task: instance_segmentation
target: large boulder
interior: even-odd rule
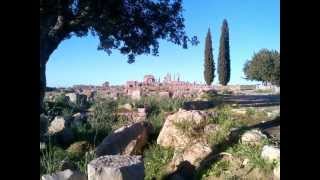
[[[48,130],[48,134],[54,138],[57,142],[59,144],[64,145],[62,146],[67,145],[71,143],[73,141],[74,137],[73,131],[69,128],[70,126],[70,121],[60,116],[56,116],[52,122],[51,122],[49,127]]]
[[[65,94],[66,98],[67,96],[71,102],[76,104],[77,103],[78,95],[77,93],[69,93]]]
[[[194,110],[188,111],[181,109],[179,109],[179,111],[167,117],[163,126],[157,139],[157,144],[158,144],[164,147],[171,147],[175,149],[178,148],[183,148],[193,141],[196,141],[196,139],[187,135],[188,132],[184,132],[184,130],[178,127],[177,128],[177,124],[188,124],[193,126],[191,127],[201,127],[201,126],[206,124],[206,120],[209,116],[210,114],[206,112],[202,111]]]
[[[98,158],[93,160],[89,163],[87,167],[88,169],[88,180],[143,180],[144,178],[144,165],[141,156],[118,155],[108,155],[106,156],[102,156]]]
[[[116,130],[111,134],[104,139],[100,145],[96,148],[95,152],[98,157],[100,156],[107,155],[123,154],[128,155],[135,155],[140,154],[142,153],[142,149],[146,144],[148,140],[149,135],[152,133],[153,129],[152,124],[148,122],[144,121],[142,121],[126,126],[122,127]]]
[[[191,164],[191,165],[195,167],[199,167],[202,160],[206,159],[212,152],[212,150],[206,143],[202,142],[198,142],[186,147],[186,148],[181,151],[175,151],[173,158],[170,164],[169,165],[170,171],[176,171],[179,166],[182,162],[187,162]]]
[[[43,175],[41,179],[42,180],[87,180],[87,179],[86,175],[81,173],[77,171],[73,171],[69,169],[66,170],[62,171],[61,171],[51,174]]]
[[[68,125],[69,123],[64,117],[60,116],[56,116],[52,122],[51,122],[49,127],[48,130],[49,135],[51,135],[59,132],[64,130]]]

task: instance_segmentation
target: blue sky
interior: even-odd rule
[[[200,0],[196,1],[192,0],[184,0],[183,2],[186,31],[189,36],[196,35],[200,41],[199,46],[189,46],[188,50],[181,47],[165,41],[160,40],[159,56],[146,55],[136,56],[136,62],[132,64],[127,64],[127,56],[121,54],[115,49],[109,57],[104,51],[97,51],[98,39],[89,35],[89,36],[82,38],[73,37],[70,39],[63,41],[51,56],[47,64],[47,85],[52,87],[71,86],[75,84],[101,85],[103,82],[108,81],[113,85],[123,84],[128,80],[142,80],[145,74],[153,74],[157,78],[162,78],[168,73],[179,73],[181,80],[193,82],[194,81],[204,83],[203,73],[205,37],[209,26],[212,34],[214,60],[217,67],[217,62],[221,24],[225,17],[228,22],[229,28],[231,67],[231,78],[229,84],[255,84],[258,82],[247,81],[243,79],[244,75],[242,70],[245,62],[252,57],[253,53],[263,48],[273,49],[280,51],[280,0]],[[218,84],[217,71],[213,84]]]

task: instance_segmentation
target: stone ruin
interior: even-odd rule
[[[145,75],[144,78],[143,83],[146,85],[151,85],[155,83],[156,81],[155,82],[155,77],[152,75]]]
[[[192,82],[181,81],[179,75],[175,75],[171,79],[171,74],[167,74],[164,78],[162,82],[156,80],[155,76],[151,75],[145,75],[142,81],[132,80],[127,81],[125,85],[115,86],[110,85],[109,82],[104,82],[101,86],[83,85],[76,85],[68,89],[71,91],[80,94],[86,95],[88,101],[93,101],[97,97],[107,98],[111,98],[116,99],[122,96],[127,96],[137,100],[145,96],[157,96],[169,98],[191,98],[195,97],[198,93],[207,89],[213,89],[213,86],[208,86],[204,84],[194,83],[196,82],[190,83]],[[65,88],[64,90],[59,90],[65,92]]]

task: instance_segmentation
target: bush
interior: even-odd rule
[[[172,99],[170,98],[162,98],[155,96],[150,96],[148,97],[143,97],[139,100],[134,102],[134,107],[136,108],[140,108],[147,107],[149,116],[157,115],[161,113],[162,112],[171,112],[176,111],[183,106],[183,104],[186,100],[187,99],[179,98]]]
[[[45,114],[52,117],[58,116],[62,116],[67,118],[71,116],[75,113],[79,111],[79,107],[69,101],[68,100],[64,94],[57,96],[54,101],[55,102],[45,101],[44,100],[45,110]]]
[[[163,148],[156,144],[153,144],[146,150],[144,154],[145,174],[145,180],[159,180],[163,178],[166,172],[165,171],[165,165],[167,165],[171,160],[173,156],[173,150],[168,148]]]

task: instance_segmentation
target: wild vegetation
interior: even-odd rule
[[[96,146],[100,144],[103,139],[115,130],[128,123],[128,119],[122,118],[116,114],[124,104],[130,104],[133,110],[140,108],[148,108],[148,115],[146,120],[152,124],[155,130],[151,136],[143,154],[145,169],[145,179],[160,179],[166,176],[166,169],[173,157],[173,149],[168,148],[164,148],[157,144],[156,140],[168,114],[176,112],[183,107],[183,103],[191,99],[177,98],[161,98],[154,95],[149,97],[143,97],[139,100],[132,100],[126,97],[122,97],[115,100],[108,98],[98,98],[90,106],[91,111],[86,123],[71,127],[74,137],[73,142],[87,144],[86,148],[81,148],[76,146],[70,147],[72,143],[62,146],[55,141],[56,136],[50,136],[46,135],[46,147],[40,150],[40,164],[41,170],[40,175],[51,173],[61,170],[62,162],[68,162],[81,172],[87,173],[86,165],[95,158],[93,152]],[[251,125],[256,124],[269,118],[266,111],[253,108],[246,108],[245,113],[240,114],[232,111],[236,107],[223,103],[223,96],[212,92],[202,93],[201,97],[211,101],[215,102],[216,106],[208,111],[216,113],[201,124],[195,125],[192,120],[173,124],[190,138],[197,138],[204,139],[214,151],[218,158],[220,153],[226,153],[231,155],[233,160],[224,158],[218,159],[200,168],[196,173],[197,179],[205,179],[215,177],[226,177],[230,178],[236,176],[245,177],[233,172],[237,161],[248,159],[249,166],[256,171],[269,175],[278,162],[267,162],[260,156],[262,146],[271,142],[265,141],[259,146],[252,146],[243,144],[239,141],[235,142],[230,139],[231,131],[236,128],[243,132]],[[53,117],[57,115],[67,117],[69,117],[80,110],[61,95],[52,102],[45,101],[46,105],[46,115]],[[207,134],[202,129],[209,124],[213,124],[217,125],[217,129]],[[250,171],[246,169],[242,171]]]
[[[157,165],[153,165],[153,163],[161,163],[162,160],[156,158],[164,156],[170,156],[169,149],[167,154],[162,152],[162,148],[155,146],[155,140],[160,131],[165,119],[165,114],[167,113],[176,111],[182,107],[183,103],[187,99],[165,99],[157,97],[145,97],[139,100],[133,100],[123,97],[117,100],[113,100],[108,98],[99,98],[91,105],[92,113],[88,118],[87,123],[72,127],[72,129],[74,136],[74,142],[85,141],[91,145],[90,150],[92,150],[107,136],[114,130],[126,124],[128,120],[127,119],[123,119],[116,115],[119,106],[126,103],[133,104],[134,108],[145,107],[149,107],[149,114],[147,119],[153,126],[155,130],[154,137],[146,151],[146,156],[149,157],[151,168],[161,168]],[[47,142],[46,148],[40,151],[40,162],[41,170],[40,175],[45,174],[52,173],[60,169],[61,163],[63,160],[72,162],[81,172],[86,173],[86,164],[95,157],[88,151],[81,154],[74,154],[67,152],[67,147],[61,147],[61,145],[56,143],[55,138],[57,137],[46,136]],[[61,95],[56,98],[54,102],[45,101],[46,106],[45,110],[46,110],[45,114],[53,117],[58,116],[71,117],[69,116],[79,111],[63,97],[65,95]],[[154,171],[155,173],[159,171]]]

